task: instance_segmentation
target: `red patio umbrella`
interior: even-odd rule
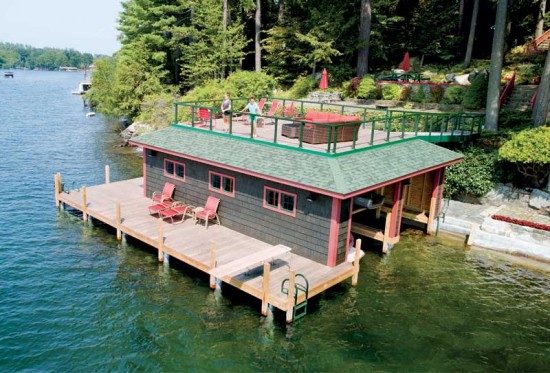
[[[320,83],[318,88],[323,90],[328,88],[328,74],[326,69],[324,69],[322,73]]]
[[[407,72],[410,70],[410,64],[409,53],[408,50],[405,54],[404,58],[401,65],[401,69]]]

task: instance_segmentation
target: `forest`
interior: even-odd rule
[[[55,70],[63,66],[82,68],[90,66],[93,62],[95,58],[100,58],[103,56],[95,56],[89,53],[82,53],[73,49],[43,48],[38,48],[26,45],[19,44],[5,43],[0,42],[0,68],[5,69],[21,68],[30,69]]]
[[[408,50],[416,64],[469,66],[471,61],[490,58],[497,2],[493,0],[353,0],[341,2],[326,0],[129,0],[124,2],[118,25],[122,47],[112,58],[98,61],[90,98],[101,112],[136,117],[140,112],[142,103],[147,96],[165,94],[179,96],[212,80],[221,80],[238,71],[256,71],[275,79],[277,88],[288,89],[301,77],[318,73],[324,68],[329,68],[333,87],[367,73],[373,74],[396,67]],[[537,28],[543,29],[546,0],[513,0],[508,3],[506,49],[511,50],[534,38]]]

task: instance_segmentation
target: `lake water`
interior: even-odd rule
[[[388,256],[369,251],[363,259],[358,287],[350,287],[349,282],[334,287],[310,303],[308,316],[289,326],[281,313],[262,318],[259,303],[228,287],[215,291],[210,291],[206,275],[173,260],[168,264],[157,263],[156,254],[136,242],[118,242],[112,229],[84,222],[76,215],[55,209],[53,176],[60,171],[66,184],[92,185],[104,182],[104,165],[110,164],[112,182],[141,175],[141,160],[132,150],[117,147],[119,124],[101,116],[87,117],[80,96],[70,95],[82,78],[82,73],[15,71],[15,79],[0,79],[0,198],[1,246],[0,269],[0,370],[5,371],[308,371],[548,371],[550,366],[550,275],[514,264],[486,251],[465,251],[462,245],[407,232]]]

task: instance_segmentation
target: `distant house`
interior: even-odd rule
[[[175,199],[200,207],[211,194],[220,198],[219,216],[223,226],[274,245],[282,244],[292,248],[292,252],[331,267],[346,261],[351,236],[367,237],[383,242],[384,249],[399,241],[400,229],[403,219],[423,225],[429,233],[432,220],[440,210],[446,167],[461,160],[461,155],[432,143],[414,138],[355,148],[350,151],[331,153],[238,136],[236,130],[231,134],[196,128],[192,125],[173,124],[168,128],[131,139],[132,144],[143,148],[143,162],[144,194],[150,196],[153,191],[161,190],[166,180],[176,184]],[[353,123],[357,136],[353,143],[370,130],[364,129]],[[275,126],[265,126],[264,131],[273,131]]]

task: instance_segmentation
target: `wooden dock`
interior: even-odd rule
[[[117,239],[122,239],[122,234],[133,237],[157,249],[159,261],[163,261],[165,253],[210,275],[210,286],[214,288],[216,278],[241,290],[262,301],[262,314],[267,315],[269,304],[285,312],[287,322],[293,321],[294,306],[307,301],[305,293],[298,286],[305,276],[309,284],[307,297],[310,298],[339,283],[352,277],[352,286],[357,284],[359,266],[358,249],[354,264],[346,262],[334,267],[329,267],[292,253],[289,248],[281,245],[274,246],[219,225],[210,225],[206,228],[187,217],[184,221],[173,224],[150,215],[147,208],[151,203],[151,199],[144,196],[142,178],[133,179],[110,183],[108,167],[106,165],[106,184],[84,187],[79,190],[63,191],[60,174],[55,175],[55,197],[57,206],[64,204],[82,212],[84,221],[91,217],[117,229]],[[282,286],[283,281],[287,285],[284,292]],[[361,243],[358,239],[357,246],[359,250]]]

